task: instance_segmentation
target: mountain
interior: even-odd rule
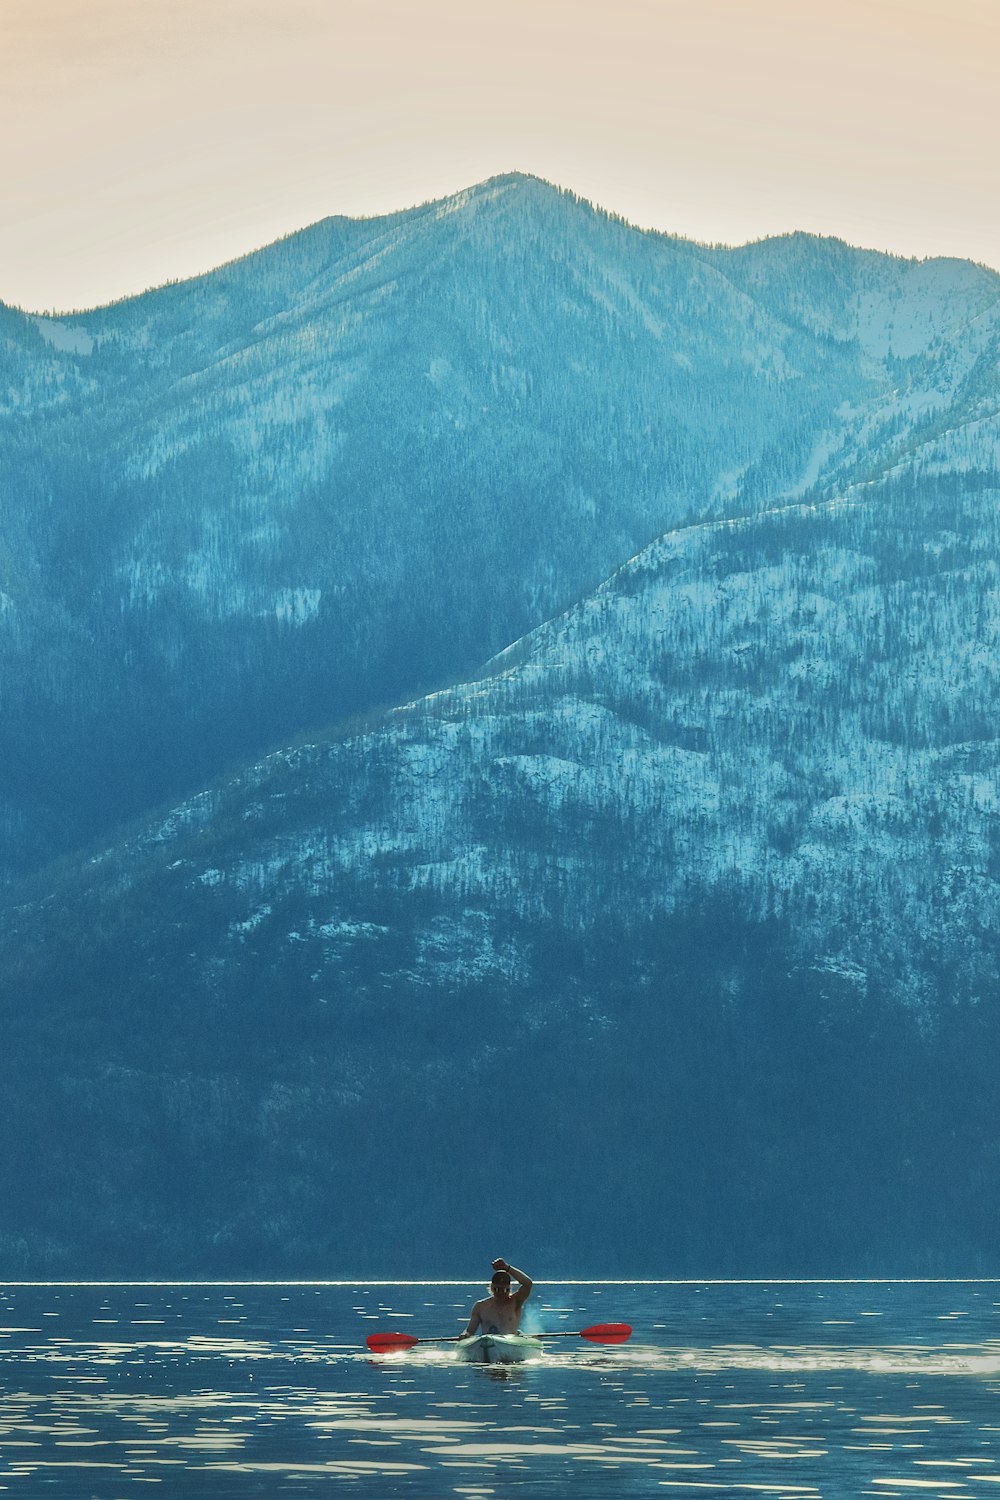
[[[24,771],[8,800],[23,839],[2,922],[4,1160],[0,1268],[6,1275],[440,1274],[514,1233],[543,1274],[995,1274],[1000,796],[997,779],[1000,277],[964,262],[902,262],[801,235],[726,252],[642,233],[532,179],[511,177],[388,220],[326,223],[203,279],[57,325],[5,311],[6,355],[26,409],[2,461],[23,478],[11,510],[6,733]],[[154,811],[150,801],[185,781],[196,787]]]
[[[296,736],[466,676],[497,650],[571,603],[663,531],[690,520],[752,512],[784,495],[829,493],[959,422],[995,443],[998,277],[961,262],[906,263],[802,236],[735,251],[714,250],[634,229],[537,180],[513,175],[409,212],[366,221],[329,220],[209,275],[96,311],[53,320],[0,308],[0,367],[9,396],[0,413],[0,486],[8,523],[2,624],[5,701],[0,747],[8,773],[0,818],[9,873],[24,872]]]
[[[397,709],[369,729],[283,751],[152,823],[11,914],[2,961],[11,981],[5,1090],[9,1138],[43,1142],[29,1169],[7,1158],[5,1264],[213,1273],[429,1272],[509,1229],[510,1206],[489,1201],[497,1158],[511,1174],[519,1232],[530,1233],[548,1273],[835,1274],[985,1271],[995,1267],[990,1208],[996,1184],[1000,835],[996,726],[1000,693],[995,579],[1000,491],[896,483],[839,500],[684,528],[654,543],[576,607],[507,650],[478,679]]]

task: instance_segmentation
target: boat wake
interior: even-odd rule
[[[806,1376],[814,1373],[1000,1378],[1000,1339],[977,1343],[923,1344],[812,1344],[792,1345],[733,1344],[668,1346],[637,1342],[615,1347],[549,1345],[525,1358],[519,1368],[584,1369],[707,1375],[735,1372]],[[381,1353],[323,1340],[277,1341],[195,1337],[183,1340],[148,1339],[108,1342],[73,1341],[21,1350],[19,1357],[29,1363],[65,1365],[86,1362],[99,1367],[139,1363],[255,1366],[277,1364],[300,1366],[362,1361],[380,1364],[437,1367],[457,1364],[454,1345],[445,1344]]]
[[[984,1344],[936,1346],[928,1345],[841,1345],[765,1346],[745,1344],[702,1347],[662,1347],[638,1344],[605,1356],[600,1362],[633,1369],[716,1374],[738,1371],[787,1374],[832,1373],[856,1373],[878,1375],[895,1375],[1000,1377],[1000,1340]],[[559,1354],[554,1356],[546,1351],[545,1361],[579,1364],[588,1360]]]

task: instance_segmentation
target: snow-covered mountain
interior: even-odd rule
[[[802,236],[724,252],[638,231],[535,179],[513,176],[384,220],[329,220],[207,276],[99,310],[52,320],[0,308],[0,476],[6,521],[2,629],[5,699],[0,745],[8,772],[3,814],[8,867],[27,868],[298,734],[456,679],[591,588],[660,533],[690,519],[745,514],[798,494],[831,495],[924,449],[928,465],[989,469],[996,448],[998,276],[962,262],[909,263]]]
[[[50,849],[138,811],[133,827],[12,887],[0,938],[7,1045],[0,1072],[11,1151],[3,1166],[2,1270],[427,1274],[461,1263],[510,1224],[511,1202],[489,1200],[497,1155],[509,1162],[516,1210],[549,1273],[995,1272],[1000,850],[1000,463],[1000,277],[964,262],[904,262],[801,235],[727,252],[640,233],[533,179],[511,177],[388,220],[326,223],[201,280],[57,323],[2,312],[13,401],[5,416],[11,579],[2,583],[10,821],[35,864],[47,819]],[[202,775],[201,788],[153,813],[149,800]]]

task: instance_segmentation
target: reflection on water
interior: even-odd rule
[[[571,1338],[550,1341],[542,1357],[517,1368],[459,1364],[448,1344],[423,1344],[407,1353],[373,1358],[363,1347],[367,1332],[400,1329],[428,1339],[456,1332],[479,1288],[459,1285],[133,1286],[0,1286],[0,1495],[43,1492],[62,1500],[124,1500],[153,1491],[180,1500],[351,1494],[370,1499],[544,1500],[545,1496],[758,1495],[779,1497],[936,1496],[968,1500],[1000,1492],[1000,1285],[990,1283],[616,1284],[540,1286],[529,1308],[535,1329],[570,1330],[598,1320],[625,1319],[637,1329],[632,1344],[606,1347]]]

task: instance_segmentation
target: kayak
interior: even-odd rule
[[[521,1363],[542,1353],[541,1340],[522,1333],[508,1334],[482,1334],[460,1339],[457,1345],[457,1356],[461,1361],[494,1364],[508,1364]]]
[[[541,1338],[561,1336],[582,1338],[596,1343],[617,1344],[627,1342],[633,1330],[628,1324],[607,1322],[593,1325],[578,1331],[560,1330],[554,1333],[533,1336],[521,1333],[503,1334],[495,1333],[466,1336],[425,1339],[409,1334],[390,1332],[369,1334],[364,1341],[370,1351],[377,1354],[400,1352],[428,1343],[454,1343],[460,1361],[487,1363],[520,1363],[542,1352]]]

